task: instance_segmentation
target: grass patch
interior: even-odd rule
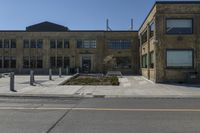
[[[119,81],[117,77],[113,76],[114,77],[102,77],[86,76],[79,76],[73,79],[68,80],[65,84],[64,82],[64,85],[119,85]]]

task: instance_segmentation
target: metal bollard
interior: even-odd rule
[[[63,69],[59,68],[59,76],[61,79],[62,75],[62,70]]]
[[[69,75],[69,67],[66,67],[66,75]]]
[[[79,73],[79,68],[78,69],[77,67],[76,72]]]
[[[52,80],[52,69],[49,69],[49,80]]]
[[[10,91],[11,91],[15,92],[14,85],[14,72],[11,72],[10,75]]]
[[[30,72],[30,85],[34,85],[34,71],[32,69]]]

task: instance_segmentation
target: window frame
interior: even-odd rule
[[[41,49],[43,48],[43,39],[37,39],[36,42],[36,48]]]
[[[147,54],[143,54],[142,56],[142,68],[147,69],[148,67],[148,54],[146,53]],[[145,58],[145,64],[143,64],[144,63],[143,60],[144,56]]]
[[[3,42],[3,48],[8,49],[10,48],[10,40],[8,39],[4,39]],[[8,41],[8,46],[7,43],[4,42]],[[9,47],[4,47],[7,46]],[[5,46],[5,44],[6,44],[6,45]]]
[[[141,33],[141,41],[142,45],[146,43],[147,43],[148,39],[148,35],[147,28]],[[144,42],[143,39],[144,41],[143,37],[144,34],[146,34],[146,40]]]
[[[11,39],[10,42],[10,48],[17,48],[17,40],[15,39]]]
[[[26,49],[30,48],[30,40],[28,39],[24,39],[23,42],[23,48]],[[26,47],[27,46],[29,47]]]
[[[119,50],[127,49],[131,49],[132,44],[132,40],[130,39],[108,39],[107,42],[107,48],[110,49],[121,49]],[[126,42],[128,43],[125,43]]]
[[[165,65],[167,69],[194,69],[194,49],[166,49],[165,52],[165,64],[167,65]],[[168,66],[167,61],[167,51],[192,51],[192,66]]]
[[[155,20],[154,20],[150,22],[149,27],[149,31],[150,31],[149,35],[149,39],[153,38],[155,35],[155,31],[156,25],[155,24]],[[152,25],[154,25],[154,30],[152,32]]]
[[[70,43],[69,39],[64,39],[64,45],[63,43],[64,46],[63,47],[67,49],[70,48]]]
[[[3,48],[3,41],[4,40],[0,39],[0,48]]]
[[[3,68],[3,56],[0,56],[0,68]]]
[[[95,39],[79,39],[77,40],[76,41],[76,48],[79,49],[97,49],[97,40]]]
[[[194,19],[192,18],[166,18],[165,21],[165,34],[168,35],[192,35],[194,32]],[[192,32],[190,33],[168,33],[167,30],[167,20],[191,20],[192,24]]]

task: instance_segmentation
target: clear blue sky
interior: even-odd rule
[[[134,29],[138,29],[155,2],[155,0],[0,0],[0,30],[24,30],[26,26],[27,26],[44,21],[49,21],[63,25],[68,27],[73,30],[104,30],[106,23],[106,18],[109,18],[110,22],[110,27],[114,30],[127,30],[130,25],[130,19],[133,18],[134,20]]]

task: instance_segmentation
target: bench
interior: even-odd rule
[[[123,76],[121,72],[119,71],[108,71],[106,75],[107,76],[117,76],[122,77]]]

